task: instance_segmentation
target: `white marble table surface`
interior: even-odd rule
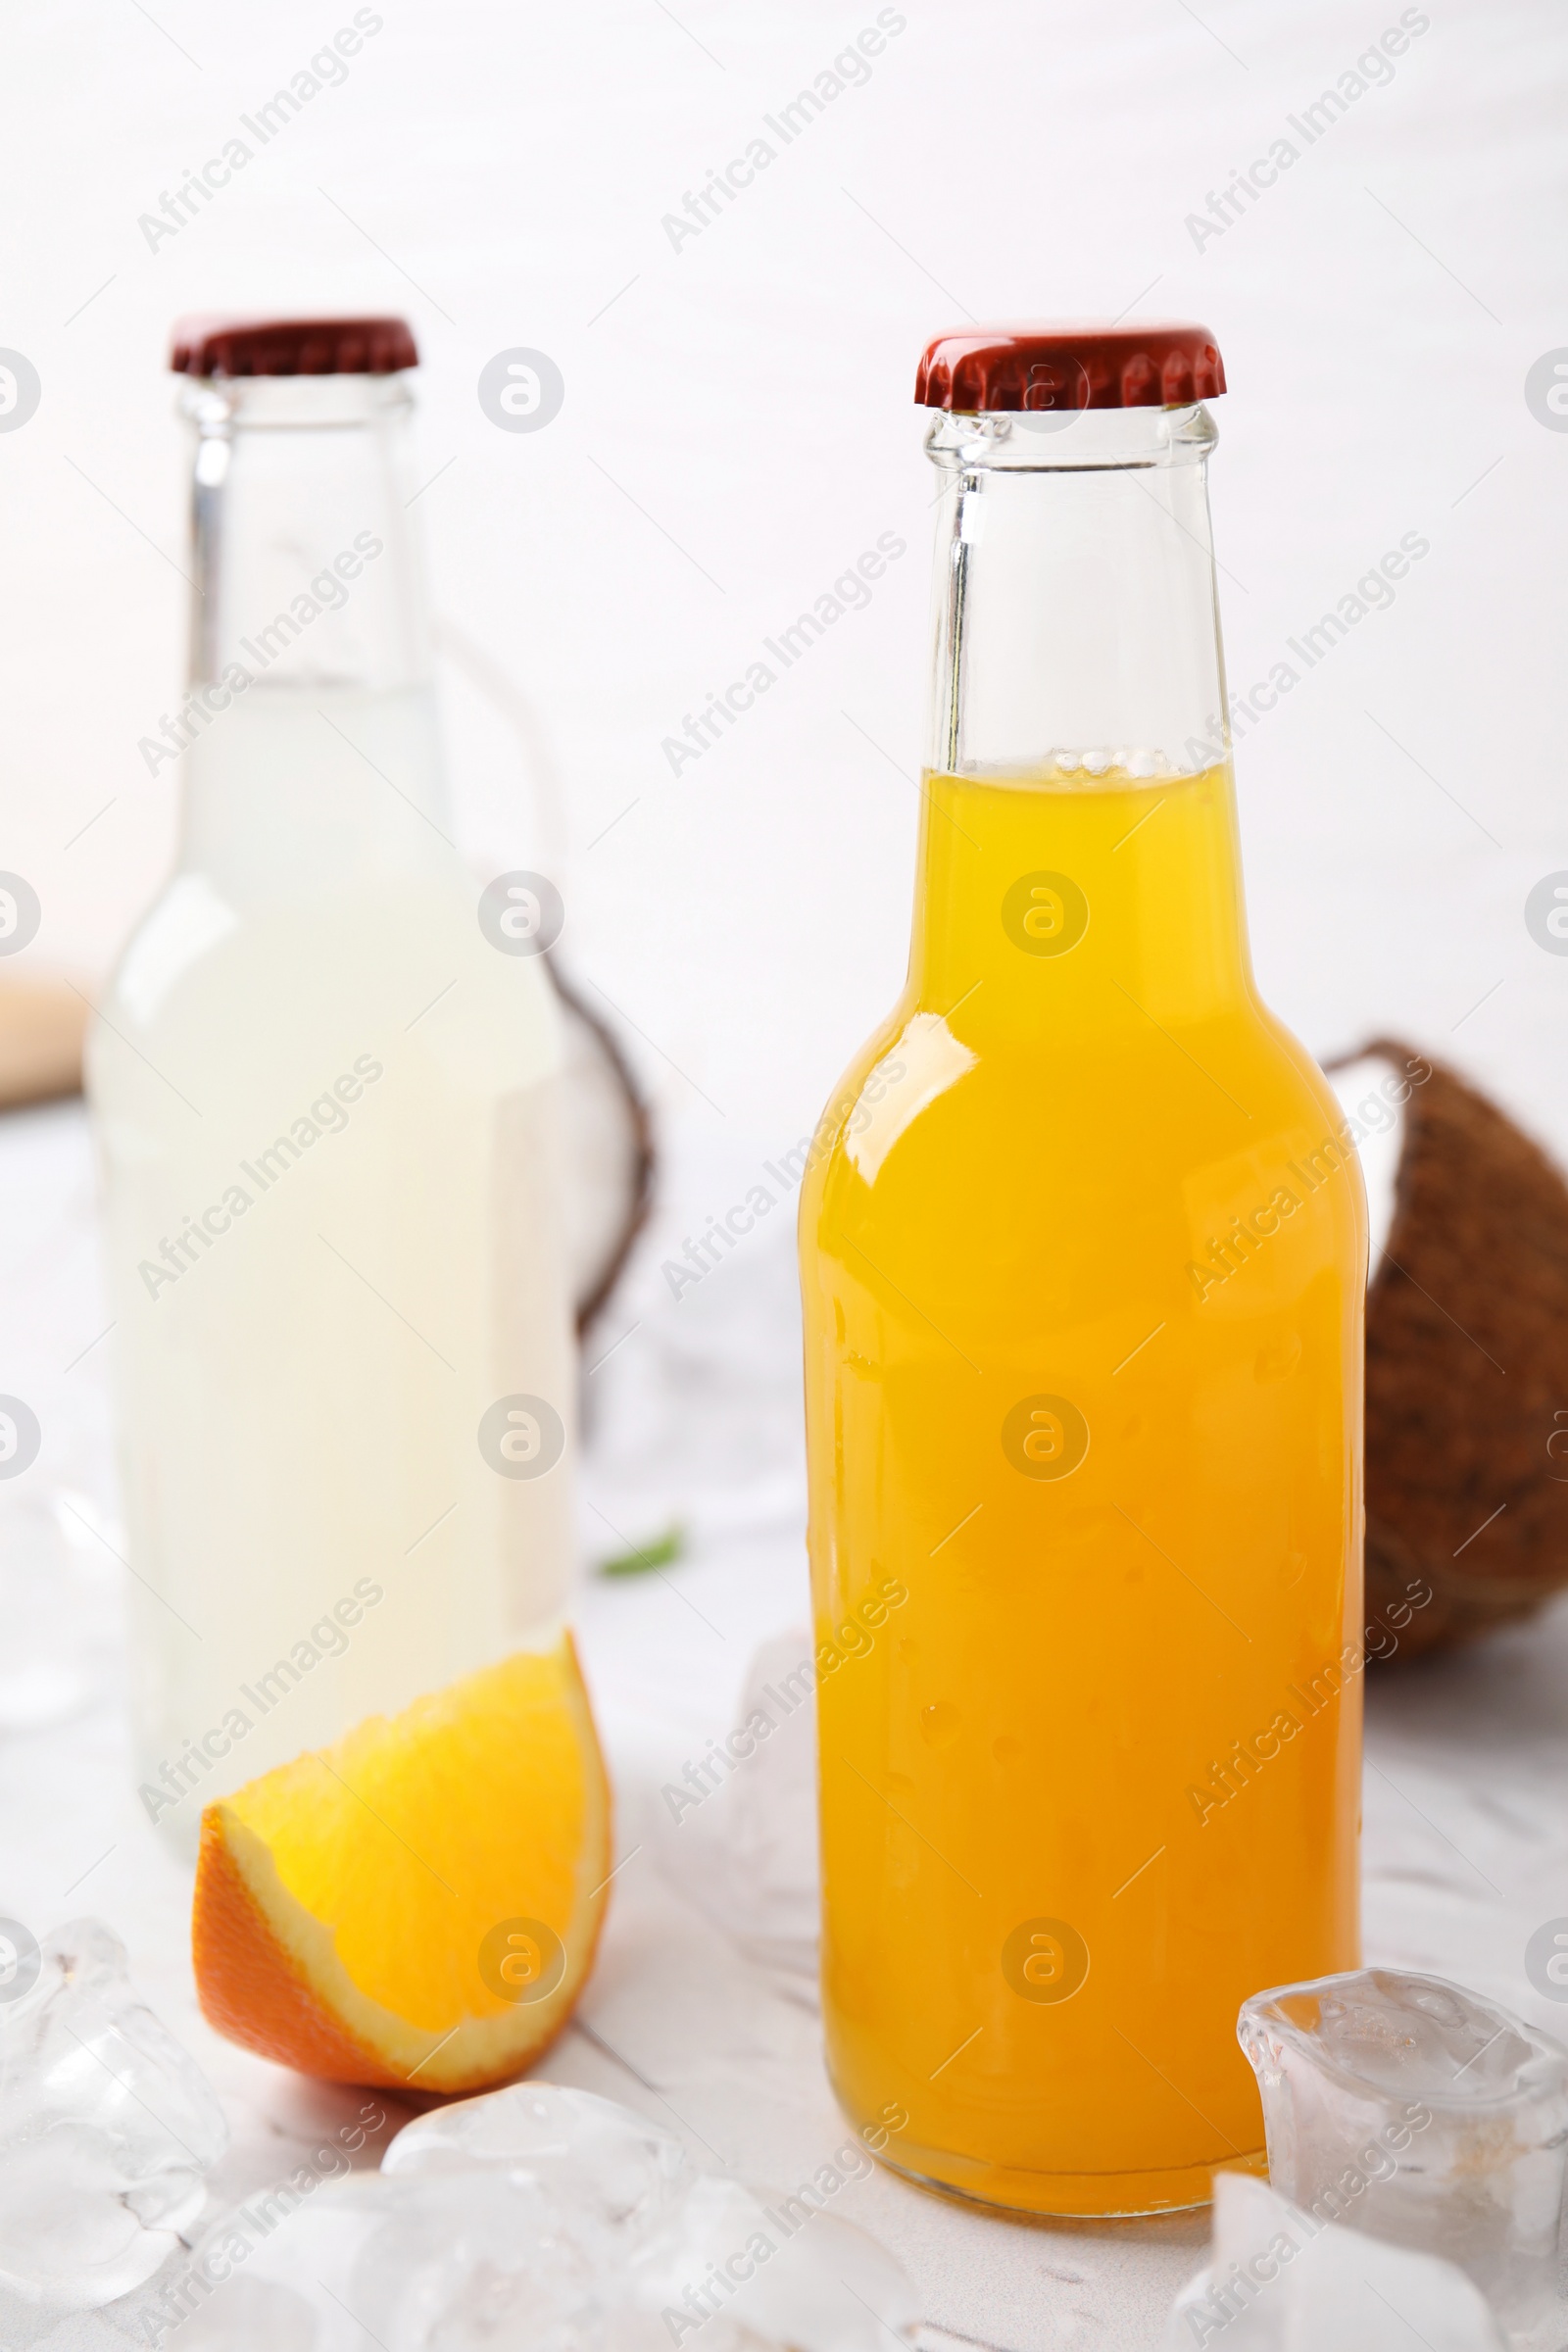
[[[659,1866],[652,1810],[659,1787],[731,1713],[756,1642],[803,1618],[805,1587],[791,1237],[784,1220],[675,1308],[658,1278],[658,1234],[595,1341],[598,1356],[630,1332],[590,1380],[590,1448],[583,1515],[584,1561],[619,1548],[615,1529],[643,1541],[673,1510],[691,1530],[687,1558],[664,1574],[622,1581],[584,1574],[575,1614],[586,1666],[616,1783],[619,1871],[605,1942],[580,2016],[538,2071],[619,2098],[682,2130],[700,2160],[790,2186],[846,2138],[820,2065],[818,2024],[808,1984],[759,1968],[675,1892]],[[1568,1908],[1568,1603],[1470,1654],[1372,1679],[1365,1786],[1365,1943],[1368,1960],[1449,1974],[1553,2030],[1568,2020],[1526,1982],[1522,1953],[1533,1929]],[[86,1638],[91,1695],[64,1721],[0,1734],[0,1911],[42,1931],[91,1910],[125,1938],[136,1984],[211,2075],[236,2131],[217,2186],[237,2195],[284,2174],[307,2142],[358,2102],[233,2050],[202,2022],[194,2000],[187,1934],[189,1879],[142,1819],[129,1786],[119,1649],[119,1564],[84,1535],[69,1615]],[[1008,2224],[928,2196],[879,2171],[846,2186],[839,2209],[882,2238],[909,2268],[932,2328],[1012,2352],[1133,2352],[1157,2343],[1173,2290],[1200,2263],[1207,2232],[1200,2215],[1120,2225]],[[70,1104],[0,1119],[0,1389],[32,1400],[46,1434],[32,1476],[83,1495],[114,1530],[101,1298],[85,1117]],[[39,2323],[14,2335],[70,2352],[127,2340],[114,2315]],[[0,1573],[0,1672],[15,1592]]]

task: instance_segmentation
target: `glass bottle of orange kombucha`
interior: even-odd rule
[[[841,1085],[801,1201],[812,1557],[818,1648],[825,2035],[839,2098],[880,2155],[907,2175],[996,2206],[1052,2214],[1122,2215],[1205,2201],[1214,2166],[1258,2160],[1262,2119],[1234,2027],[1252,1990],[1357,1963],[1361,1359],[1366,1223],[1359,1174],[1325,1081],[1256,996],[1245,927],[1205,473],[1222,363],[1206,329],[1175,326],[973,332],[935,341],[917,377],[940,479],[933,695],[910,966],[904,995]]]

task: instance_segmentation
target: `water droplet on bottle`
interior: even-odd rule
[[[939,1748],[948,1744],[957,1733],[960,1723],[959,1710],[950,1702],[934,1701],[922,1708],[920,1715],[920,1731],[927,1743]]]

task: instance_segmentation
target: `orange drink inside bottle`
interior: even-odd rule
[[[1181,327],[971,333],[933,344],[919,375],[940,477],[935,674],[911,955],[906,991],[839,1086],[802,1200],[811,1556],[818,1645],[825,2029],[838,2096],[884,2162],[988,2204],[1046,2214],[1121,2215],[1205,2201],[1215,2166],[1261,2161],[1262,2120],[1235,2020],[1249,1992],[1357,1964],[1361,1357],[1367,1223],[1358,1170],[1327,1083],[1256,997],[1246,934],[1204,470],[1223,373],[1206,330]]]

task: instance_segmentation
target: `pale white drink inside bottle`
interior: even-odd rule
[[[481,893],[455,849],[442,786],[406,457],[408,331],[362,352],[354,373],[239,373],[278,352],[240,338],[185,344],[196,453],[192,693],[143,745],[146,761],[187,736],[178,867],[125,948],[91,1033],[88,1076],[102,1169],[130,1589],[136,1776],[145,1811],[192,1852],[206,1800],[513,1651],[555,1639],[570,1565],[573,1351],[563,1248],[557,1093],[561,1039],[532,899]],[[343,357],[324,331],[304,354]]]

